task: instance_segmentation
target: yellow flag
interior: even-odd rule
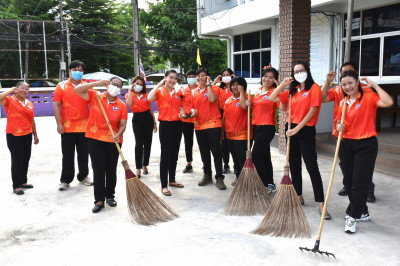
[[[201,66],[200,52],[198,47],[197,52],[197,59],[196,60],[199,66],[200,65]]]

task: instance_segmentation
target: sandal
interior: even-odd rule
[[[182,188],[185,186],[183,184],[176,182],[170,182],[169,185],[169,186],[173,187]]]
[[[163,195],[167,196],[171,196],[171,192],[168,190],[164,191],[163,188],[161,191]]]
[[[22,187],[21,188],[25,189],[29,189],[35,187],[31,184],[24,184],[20,186]]]

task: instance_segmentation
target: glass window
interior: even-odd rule
[[[261,63],[262,69],[265,67],[269,66],[271,62],[271,52],[269,51],[263,51],[261,55]]]
[[[383,75],[386,76],[400,76],[400,36],[391,36],[389,37],[385,37],[384,40],[384,44],[383,65]]]
[[[252,33],[244,34],[243,37],[243,51],[247,50],[260,49],[260,32],[254,32]]]
[[[363,11],[363,28],[362,35],[370,34],[387,32],[400,30],[400,4],[394,4],[396,5],[391,5],[378,8],[371,9]]]
[[[353,13],[352,26],[352,36],[359,36],[360,34],[360,23],[361,21],[360,16],[360,12],[355,12]],[[344,33],[343,37],[346,37],[347,29],[347,14],[345,14],[344,19]]]
[[[239,51],[241,51],[241,35],[237,36],[234,36],[234,52]]]
[[[263,31],[262,32],[262,44],[261,48],[267,48],[271,47],[271,30],[265,30]]]
[[[380,42],[380,38],[374,38],[370,39],[366,39],[362,40],[361,45],[361,70],[360,75],[365,76],[378,76],[379,74],[379,62]]]
[[[237,54],[239,55],[234,55],[234,62],[235,76],[241,76],[241,54]]]
[[[244,53],[246,54],[242,54],[242,77],[247,78],[251,77],[250,76],[250,53]]]
[[[261,59],[260,61],[261,53],[259,52],[255,52],[253,53],[252,54],[252,73],[251,77],[254,78],[259,78],[261,74],[261,65],[260,67]]]

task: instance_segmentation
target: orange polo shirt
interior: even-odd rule
[[[339,106],[341,101],[344,99],[344,94],[341,85],[336,85],[336,86],[332,88],[328,91],[327,95],[330,101],[334,101],[334,107],[333,116],[333,120],[336,118]],[[361,83],[361,86],[364,92],[373,92],[373,90],[365,85],[366,84]],[[336,127],[336,123],[333,123],[333,129],[332,131],[333,135],[337,137]]]
[[[302,121],[309,111],[311,107],[318,107],[316,113],[312,119],[305,125],[310,126],[314,126],[317,124],[319,116],[320,108],[322,101],[322,94],[319,84],[314,83],[311,88],[307,91],[304,89],[300,92],[297,90],[292,97],[292,106],[291,119],[291,123],[299,124]],[[289,89],[285,91],[280,93],[278,97],[283,104],[289,104]],[[289,111],[289,105],[287,107],[287,114]],[[288,116],[287,121],[288,123]]]
[[[32,133],[32,120],[34,117],[34,109],[33,105],[29,100],[25,99],[25,105],[18,100],[15,94],[12,96],[7,96],[5,100],[6,102],[4,106],[7,116],[6,134],[7,132],[15,136],[23,136]]]
[[[166,87],[162,87],[162,88],[157,90],[156,95],[156,102],[159,110],[158,121],[178,121],[180,120],[179,116],[181,103],[180,95],[181,97],[181,91],[177,92],[176,92],[174,88],[170,93],[168,89]]]
[[[198,86],[196,83],[194,89],[190,89],[189,85],[181,90],[182,96],[181,101],[182,99],[182,104],[184,111],[188,114],[190,114],[192,107],[192,101],[194,93],[194,91]],[[188,118],[186,119],[180,119],[183,121],[181,122],[194,123],[194,118]]]
[[[89,90],[88,93],[89,94],[90,114],[85,136],[88,138],[96,139],[97,140],[107,142],[114,142],[112,135],[107,124],[100,107],[98,102],[96,96],[97,91]],[[111,125],[115,134],[119,129],[119,124],[122,119],[127,120],[127,107],[125,103],[121,100],[117,98],[113,103],[109,102],[106,96],[106,92],[99,95],[101,101],[103,105]],[[123,135],[120,136],[119,143],[123,143]]]
[[[360,102],[361,93],[359,93],[354,103],[350,105],[349,100],[347,103],[345,117],[344,121],[345,129],[343,133],[343,138],[352,139],[362,139],[377,136],[375,125],[377,107],[377,104],[380,99],[379,95],[373,92],[365,92]],[[334,122],[335,124],[341,120],[342,111],[343,103],[343,99],[340,104],[338,112]]]
[[[66,81],[60,82],[57,86],[54,92],[53,98],[53,102],[62,102],[61,113],[61,121],[65,132],[85,132],[89,116],[89,111],[88,102],[80,97],[75,92],[75,85],[71,82],[71,78]],[[85,84],[85,82],[81,81],[81,84]]]
[[[140,95],[142,96],[138,97],[135,93],[136,92],[131,91],[130,93],[132,94],[132,104],[130,107],[131,111],[134,113],[138,113],[148,111],[151,104],[151,102],[147,100],[148,96],[147,92]],[[127,101],[128,97],[128,92],[126,95],[125,93],[125,98]]]
[[[247,140],[247,121],[248,111],[241,108],[240,103],[240,97],[236,99],[233,95],[227,99],[225,103],[224,116],[224,129],[226,134],[226,138],[232,140]],[[246,99],[248,96],[246,93]]]
[[[220,109],[224,110],[225,103],[227,99],[231,97],[233,94],[233,93],[230,89],[225,87],[226,88],[219,88],[219,97],[218,95],[219,107]]]
[[[276,123],[276,119],[275,121],[277,103],[276,102],[272,102],[269,100],[269,96],[271,95],[275,88],[272,88],[267,91],[268,92],[262,93],[262,88],[260,88],[255,95],[252,102],[253,107],[253,111],[252,124],[255,125],[275,125]]]
[[[222,126],[221,119],[221,114],[219,110],[218,104],[218,100],[211,103],[208,98],[208,87],[203,90],[197,88],[194,93],[193,100],[193,108],[197,110],[199,114],[195,118],[194,125],[196,130],[201,130],[220,127]],[[215,86],[212,86],[212,90],[219,98],[219,87]]]

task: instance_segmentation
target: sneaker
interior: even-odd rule
[[[85,177],[82,181],[78,182],[83,185],[89,186],[93,185],[93,181],[88,177]]]
[[[61,182],[58,188],[60,191],[63,191],[68,189],[70,185],[67,183],[62,182],[62,184]]]
[[[193,172],[193,170],[192,165],[187,164],[185,168],[182,172],[185,173],[189,173]]]
[[[370,203],[374,203],[376,200],[376,198],[373,192],[369,192],[367,198],[367,202]]]
[[[217,178],[216,181],[216,185],[219,190],[224,190],[226,189],[226,185],[224,183],[223,178]]]
[[[236,186],[238,179],[237,177],[231,184],[232,186]]]
[[[223,174],[226,174],[230,173],[230,168],[228,164],[225,164],[223,168]]]
[[[350,217],[346,218],[345,228],[345,232],[348,233],[355,233],[356,231],[356,227],[357,223],[356,219],[353,218],[349,216]]]
[[[359,219],[356,219],[357,222],[361,222],[359,221],[366,222],[371,221],[371,216],[370,218],[369,212],[364,212]],[[352,218],[349,215],[347,215],[346,214],[345,219]]]
[[[266,187],[268,194],[274,193],[276,192],[276,188],[275,184],[268,184],[268,186]]]
[[[204,186],[208,184],[213,182],[212,179],[212,177],[210,175],[206,174],[205,173],[201,181],[199,181],[198,186]]]
[[[338,195],[343,196],[347,196],[349,192],[348,188],[344,186],[338,193]]]

